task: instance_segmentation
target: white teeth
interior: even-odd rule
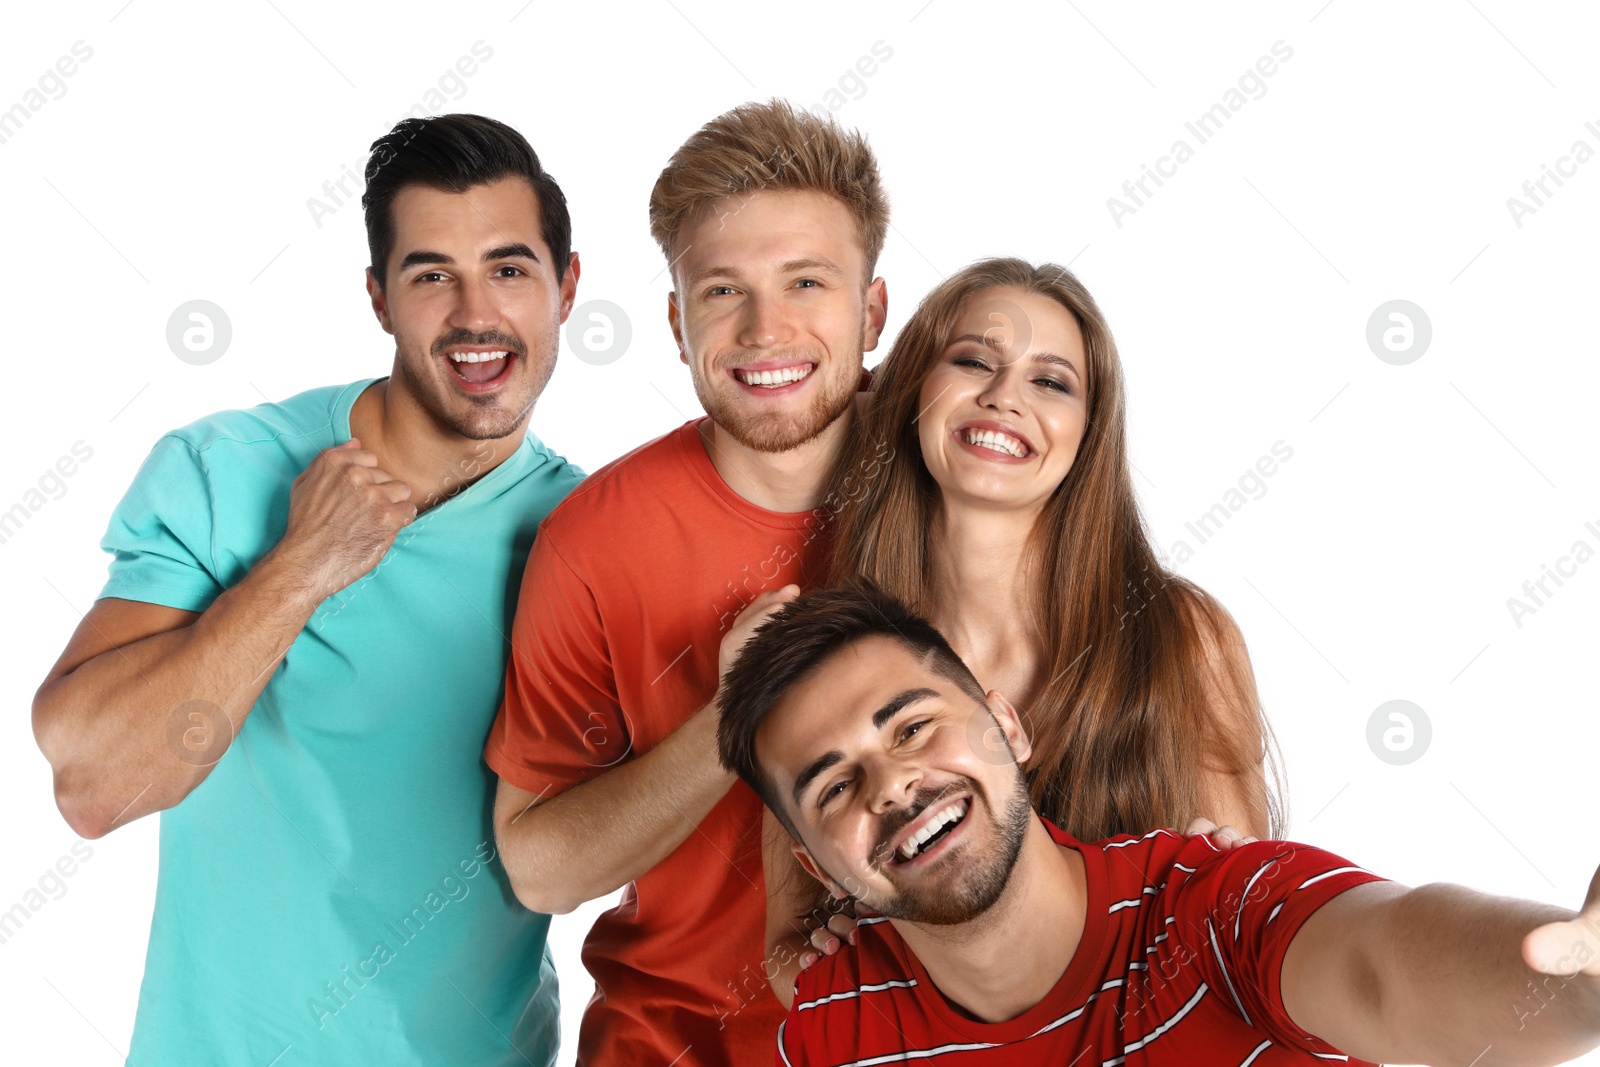
[[[1026,454],[1026,449],[1020,440],[1010,435],[989,430],[968,429],[963,431],[962,439],[970,444],[986,447],[1020,458]]]
[[[903,843],[898,850],[904,859],[909,860],[919,852],[923,844],[938,833],[945,825],[959,821],[966,814],[969,802],[966,798],[953,803],[939,812],[922,828]]]
[[[455,362],[459,363],[463,362],[472,363],[491,361],[505,358],[510,354],[506,351],[482,352],[462,352],[458,351],[450,353],[450,358]]]
[[[744,384],[763,386],[776,386],[789,384],[800,380],[809,375],[814,368],[810,364],[773,371],[737,371],[736,375]]]

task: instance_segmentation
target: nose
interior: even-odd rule
[[[877,768],[869,769],[869,786],[868,793],[870,808],[874,815],[884,815],[895,809],[909,805],[917,795],[923,783],[924,775],[922,768],[899,760]]]
[[[739,344],[749,348],[770,348],[782,346],[790,340],[791,329],[781,299],[771,295],[751,292],[744,304],[740,326]]]
[[[997,359],[996,371],[977,398],[979,405],[996,411],[1021,414],[1023,378],[1026,372],[1022,359],[1001,355]]]
[[[480,279],[468,277],[461,280],[457,290],[457,299],[449,317],[449,324],[453,327],[476,333],[483,333],[494,329],[500,325],[499,307],[488,284]]]

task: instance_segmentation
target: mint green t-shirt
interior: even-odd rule
[[[416,518],[374,570],[325,602],[293,643],[234,740],[206,779],[176,807],[161,813],[158,888],[129,1064],[135,1067],[182,1065],[509,1065],[547,1067],[558,1045],[557,989],[546,942],[549,917],[526,910],[514,897],[495,850],[491,817],[494,780],[480,756],[499,702],[517,589],[538,524],[584,475],[530,434],[516,452],[486,475],[474,459],[463,462],[456,485],[480,478]],[[320,451],[350,439],[349,410],[371,380],[305,392],[281,402],[212,415],[159,440],[111,520],[102,547],[115,554],[102,595],[201,612],[280,540],[286,525],[291,484]],[[173,758],[207,763],[206,713],[184,702],[166,723]]]

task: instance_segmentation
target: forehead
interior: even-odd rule
[[[848,755],[853,748],[869,742],[879,731],[872,724],[872,715],[893,697],[911,688],[926,687],[948,696],[952,684],[926,666],[911,649],[891,637],[874,635],[856,641],[834,653],[809,675],[789,689],[768,714],[757,733],[756,750],[759,763],[782,790],[787,791],[803,769],[823,754],[836,749]]]
[[[680,280],[693,278],[699,272],[720,268],[741,272],[771,271],[788,262],[818,259],[830,261],[864,284],[865,255],[855,218],[840,198],[812,190],[760,190],[712,201],[700,207],[680,232],[674,250],[674,273]]]
[[[996,288],[977,291],[965,302],[957,321],[954,336],[971,334],[997,341],[1009,349],[1021,347],[1021,354],[1035,351],[1052,353],[1072,360],[1076,367],[1083,368],[1084,345],[1081,330],[1074,314],[1052,297],[1011,288]]]
[[[542,237],[539,201],[531,183],[521,177],[508,177],[455,192],[417,183],[406,185],[395,195],[391,208],[396,237],[396,251],[401,254],[420,249],[444,251],[446,245],[479,248],[514,243],[527,243],[548,260]]]

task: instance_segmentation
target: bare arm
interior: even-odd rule
[[[532,911],[566,914],[585,902],[615,891],[654,867],[689,837],[736,780],[719,764],[716,745],[717,710],[714,702],[696,712],[666,739],[641,756],[618,765],[553,797],[533,794],[502,779],[497,789],[494,820],[500,855],[519,900]]]
[[[89,610],[34,698],[33,725],[37,744],[52,765],[57,806],[70,826],[84,837],[97,838],[128,821],[176,805],[205,778],[225,751],[281,659],[322,600],[371,568],[416,511],[406,501],[411,491],[376,468],[375,458],[356,444],[322,453],[295,483],[286,537],[241,580],[200,613],[114,598],[101,599]]]
[[[1281,983],[1282,1003],[1296,1024],[1351,1055],[1377,1062],[1466,1065],[1539,1065],[1565,1062],[1600,1044],[1600,915],[1592,886],[1585,924],[1568,911],[1551,906],[1493,897],[1446,884],[1409,889],[1390,883],[1374,883],[1350,889],[1319,909],[1298,931],[1285,955]],[[1525,953],[1549,972],[1544,974],[1525,963]],[[1554,949],[1532,948],[1542,941]]]
[[[688,838],[737,779],[720,764],[717,749],[718,703],[715,698],[647,752],[553,796],[530,793],[502,779],[497,790],[494,820],[499,851],[517,898],[531,910],[555,914],[568,913],[585,902],[615,891],[654,867]],[[718,676],[726,670],[755,627],[799,590],[788,585],[781,590],[763,592],[744,610],[722,640]]]

